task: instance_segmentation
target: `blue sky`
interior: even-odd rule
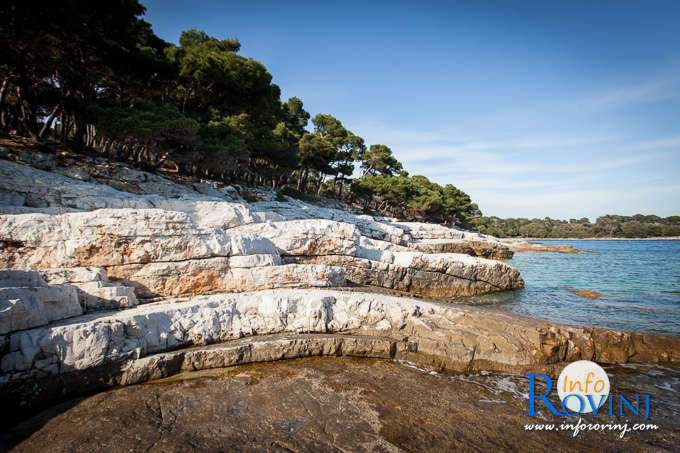
[[[680,215],[680,1],[581,1],[355,2],[244,2],[141,0],[147,7],[146,19],[161,38],[176,43],[182,30],[197,28],[219,38],[236,37],[242,42],[241,54],[264,62],[282,91],[282,97],[299,96],[311,114],[330,113],[369,144],[388,144],[411,174],[422,174],[439,183],[451,183],[470,194],[486,215],[513,217],[594,218],[605,213]]]

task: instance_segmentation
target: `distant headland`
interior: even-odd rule
[[[511,218],[504,219],[497,217],[475,217],[470,223],[481,232],[487,234],[502,238],[519,237],[529,239],[579,239],[598,240],[617,239],[676,240],[680,239],[680,216],[671,216],[664,218],[654,215],[646,215],[639,214],[632,216],[606,215],[599,217],[593,224],[587,218],[564,220],[552,219],[548,217],[541,219]]]

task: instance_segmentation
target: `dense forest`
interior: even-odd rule
[[[605,215],[597,218],[594,224],[587,218],[564,220],[558,220],[547,217],[543,219],[533,219],[515,218],[503,219],[496,217],[478,217],[471,219],[471,224],[481,232],[499,237],[563,238],[592,238],[603,237],[626,238],[639,238],[680,236],[680,216],[674,216],[663,218],[652,215],[639,215],[632,216]]]
[[[241,45],[237,39],[218,39],[196,29],[183,32],[177,46],[160,39],[142,18],[145,8],[137,0],[37,2],[8,0],[0,5],[0,80],[0,133],[26,136],[38,141],[56,141],[79,152],[97,153],[115,160],[130,162],[148,170],[174,171],[180,174],[255,185],[268,185],[288,195],[300,197],[324,196],[336,198],[369,210],[403,218],[462,224],[481,214],[469,196],[452,185],[441,186],[422,176],[410,176],[385,144],[369,145],[330,114],[318,113],[312,118],[298,97],[282,100],[280,90],[263,64],[238,54]]]

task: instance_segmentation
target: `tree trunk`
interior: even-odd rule
[[[5,95],[8,85],[8,78],[5,78],[3,81],[2,85],[0,88],[0,106],[1,106],[4,100]]]
[[[65,142],[68,135],[68,131],[70,127],[69,115],[67,115],[63,112],[62,112],[60,121],[61,125],[61,135],[60,139],[63,144]]]
[[[344,179],[340,184],[339,186],[338,197],[339,200],[342,200],[342,196],[344,185]]]
[[[3,105],[3,103],[8,85],[8,78],[4,78],[2,85],[0,88],[0,127],[4,128],[6,127],[5,120],[5,111]]]
[[[26,131],[30,135],[33,140],[38,139],[34,132],[29,121],[28,115],[25,108],[23,99],[21,96],[21,89],[17,85],[16,89],[17,99],[20,110],[20,113],[22,117],[21,123]]]
[[[74,145],[77,150],[82,150],[85,144],[84,139],[86,131],[86,125],[82,121],[75,117],[75,126],[74,141]]]
[[[300,191],[302,190],[302,186],[306,183],[307,171],[307,169],[302,169],[301,171],[298,179],[297,190]]]
[[[317,196],[320,196],[323,185],[324,179],[325,179],[325,175],[322,173],[321,173],[319,178],[318,181]]]
[[[333,195],[337,197],[337,193],[336,191],[338,180],[337,176],[336,177],[333,181],[333,185],[331,190],[333,194]]]
[[[51,112],[40,131],[39,132],[38,137],[39,139],[43,138],[44,135],[47,130],[51,129],[52,122],[54,121],[55,117],[61,106],[59,103],[58,103]]]

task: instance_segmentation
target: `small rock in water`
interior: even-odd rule
[[[570,289],[570,291],[579,296],[584,298],[595,299],[602,297],[608,297],[608,295],[591,290],[582,289],[580,290]]]

